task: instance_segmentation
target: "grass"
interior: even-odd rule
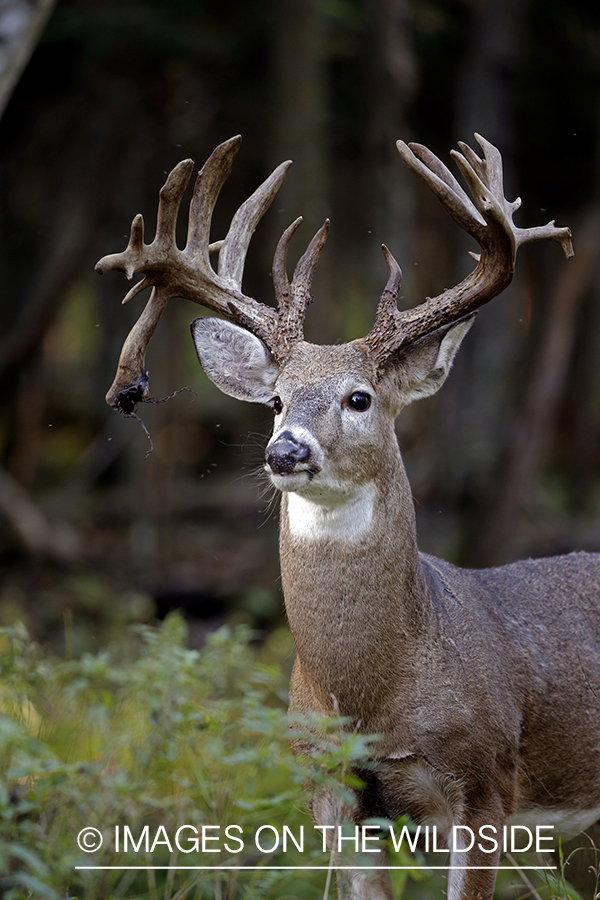
[[[185,625],[176,614],[159,626],[133,628],[127,657],[111,649],[69,660],[48,657],[20,626],[0,631],[0,895],[6,900],[39,897],[45,900],[143,898],[151,900],[322,897],[327,872],[270,872],[266,866],[329,864],[307,810],[307,782],[313,790],[331,789],[352,803],[352,763],[369,755],[368,737],[343,729],[344,720],[310,720],[293,726],[323,735],[310,765],[295,758],[289,748],[290,728],[285,711],[286,681],[279,667],[264,662],[265,653],[253,647],[247,629],[221,629],[201,651],[187,649]],[[192,866],[215,865],[262,866],[252,872],[220,872],[165,869],[85,871],[77,866]],[[104,841],[98,852],[87,853],[78,848],[77,837],[83,828],[96,828]]]
[[[200,651],[187,648],[185,624],[177,614],[158,626],[132,627],[126,645],[73,659],[52,657],[30,639],[22,625],[0,630],[0,896],[5,900],[209,900],[332,898],[335,891],[330,872],[306,869],[331,862],[306,808],[309,794],[329,789],[351,807],[356,786],[355,765],[369,759],[370,738],[355,732],[349,720],[312,717],[289,723],[286,713],[287,682],[269,647],[256,648],[248,629],[220,629]],[[425,871],[393,872],[395,896],[404,898],[441,896],[441,882]],[[290,723],[296,734],[311,737],[311,759],[296,759],[289,749]],[[539,879],[535,897],[573,896],[561,879],[545,884]],[[190,870],[175,866],[256,866],[250,871]],[[78,846],[78,835],[88,828],[87,841],[102,839],[102,847],[89,853]],[[403,847],[390,863],[407,866],[417,862]],[[87,865],[167,868],[85,870]],[[350,864],[371,863],[373,856],[351,853]],[[517,896],[504,878],[498,884],[502,896]],[[303,871],[274,871],[273,866],[303,866]]]

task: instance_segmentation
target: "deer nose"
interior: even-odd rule
[[[309,447],[295,439],[291,432],[283,432],[276,440],[267,447],[266,454],[266,461],[271,470],[276,474],[281,475],[290,474],[295,471],[297,464],[305,461],[309,459],[311,452]]]

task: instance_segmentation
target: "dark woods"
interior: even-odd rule
[[[404,303],[410,306],[458,281],[470,264],[467,240],[404,166],[394,147],[398,138],[419,140],[447,161],[450,148],[477,130],[499,147],[505,160],[507,196],[523,196],[523,221],[572,226],[576,256],[567,264],[555,245],[523,248],[513,286],[480,315],[440,396],[409,409],[400,421],[401,442],[417,504],[420,547],[467,566],[491,565],[524,556],[600,547],[600,292],[599,274],[600,9],[586,2],[397,0],[259,0],[249,3],[60,0],[0,121],[0,575],[0,625],[24,616],[34,632],[63,634],[65,620],[82,646],[94,635],[99,641],[128,622],[183,605],[196,618],[236,617],[267,627],[280,616],[275,517],[259,471],[269,415],[226,399],[207,383],[197,366],[187,327],[198,308],[174,300],[153,340],[148,359],[152,397],[164,397],[184,385],[194,388],[161,405],[136,408],[152,436],[154,453],[136,420],[117,416],[104,403],[124,337],[145,299],[119,306],[128,286],[118,274],[94,275],[95,260],[125,247],[131,219],[140,210],[152,238],[158,190],[174,163],[191,156],[199,167],[216,144],[239,132],[245,140],[217,209],[213,239],[222,238],[231,214],[278,162],[291,157],[295,164],[251,246],[246,271],[246,293],[271,302],[270,266],[276,238],[300,214],[305,221],[290,251],[299,253],[327,215],[332,223],[307,320],[307,338],[323,343],[350,339],[369,330],[388,271],[379,246],[385,240],[404,269]]]

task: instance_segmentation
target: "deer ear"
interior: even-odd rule
[[[414,400],[435,394],[446,380],[461,342],[473,323],[476,313],[472,313],[454,324],[440,328],[398,352],[389,362],[387,368],[390,375],[395,380],[399,393],[401,408]]]
[[[268,404],[273,399],[274,387],[278,372],[278,368],[265,344],[258,338],[246,330],[223,319],[199,317],[191,325],[192,335],[200,363],[207,377],[224,393],[241,400]]]

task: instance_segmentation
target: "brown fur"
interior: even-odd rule
[[[378,758],[406,755],[405,759],[391,761],[371,786],[362,816],[384,815],[392,819],[407,811],[418,821],[445,819],[447,824],[502,824],[512,815],[532,810],[537,824],[545,824],[544,811],[600,809],[600,556],[580,553],[552,559],[524,561],[497,569],[469,571],[418,553],[411,494],[389,418],[380,428],[376,454],[364,453],[353,477],[374,478],[377,489],[372,529],[358,542],[304,540],[289,531],[287,494],[282,499],[280,554],[286,609],[298,652],[291,685],[291,709],[353,716],[365,733],[382,733]],[[467,872],[460,894],[464,899],[490,895],[494,879],[488,872]],[[308,394],[314,367],[290,378],[282,372],[286,384],[304,384]],[[383,407],[393,411],[397,396],[387,383],[379,384]],[[468,865],[494,865],[488,854],[469,853]],[[331,350],[318,349],[333,377],[337,370]],[[332,434],[331,448],[320,424],[319,439],[332,451],[338,438]]]
[[[207,371],[223,390],[248,400],[271,391],[278,403],[274,434],[266,451],[272,478],[282,492],[280,547],[282,581],[287,614],[298,652],[291,682],[291,711],[348,715],[363,733],[382,735],[376,747],[378,770],[369,774],[354,817],[411,815],[418,823],[436,823],[447,837],[453,825],[502,827],[510,817],[528,815],[530,824],[555,825],[560,815],[600,810],[600,555],[578,553],[552,559],[530,560],[491,570],[465,570],[418,552],[412,496],[394,431],[394,419],[405,403],[438,390],[470,321],[441,329],[398,353],[378,372],[362,340],[335,348],[298,343],[276,375],[235,366],[240,343],[258,341],[230,325],[203,319],[196,348]],[[454,861],[471,868],[450,873],[449,900],[490,900],[500,853],[486,854],[476,846]],[[373,874],[346,872],[338,881],[339,896],[347,900],[391,900],[383,853]],[[321,796],[312,806],[317,824],[333,824],[349,813],[331,796]],[[276,445],[299,454],[277,471]],[[372,398],[364,411],[355,410],[350,401],[357,391]],[[233,351],[223,353],[231,329]],[[250,345],[246,352],[257,358],[258,348]],[[218,335],[218,352],[209,350]]]
[[[292,684],[292,707],[305,710],[338,711],[354,717],[366,732],[380,732],[381,775],[362,798],[391,816],[405,809],[418,818],[437,818],[447,828],[456,823],[500,825],[511,812],[534,809],[587,809],[598,801],[599,641],[598,556],[529,563],[485,573],[466,572],[418,554],[412,503],[394,432],[394,419],[406,402],[433,394],[443,383],[475,310],[501,292],[512,279],[517,248],[524,242],[553,239],[571,256],[570,229],[548,225],[522,229],[511,220],[520,203],[504,198],[501,154],[477,134],[483,158],[462,142],[455,158],[472,194],[472,201],[441,161],[419,144],[396,143],[401,156],[481,249],[476,268],[459,284],[407,312],[396,308],[402,270],[385,247],[390,276],[379,302],[374,326],[365,338],[342,347],[316,347],[303,342],[302,329],[312,278],[329,227],[326,221],[300,259],[290,284],[286,269],[287,248],[300,219],[290,226],[280,240],[272,263],[277,309],[261,304],[241,292],[247,242],[278,190],[289,163],[281,164],[240,208],[219,248],[218,276],[209,263],[211,213],[240,144],[239,135],[216,147],[195,183],[186,248],[179,250],[174,239],[179,206],[194,165],[187,159],[172,170],[160,195],[156,238],[145,245],[141,215],[135,217],[127,250],[102,258],[96,268],[146,274],[154,286],[149,302],[123,346],[117,375],[106,401],[122,411],[130,411],[148,390],[144,350],[170,297],[188,297],[223,315],[226,320],[199,318],[191,326],[200,362],[217,387],[233,397],[272,405],[276,413],[275,432],[267,448],[266,463],[274,485],[290,495],[282,504],[281,561],[286,604],[298,651]],[[381,871],[341,874],[338,893],[347,900],[389,900],[392,889]],[[495,874],[489,870],[450,874],[449,900],[490,900]],[[315,818],[342,815],[332,798],[322,798]],[[468,857],[470,867],[498,862],[475,849]],[[143,279],[126,295],[128,300],[148,283]]]

